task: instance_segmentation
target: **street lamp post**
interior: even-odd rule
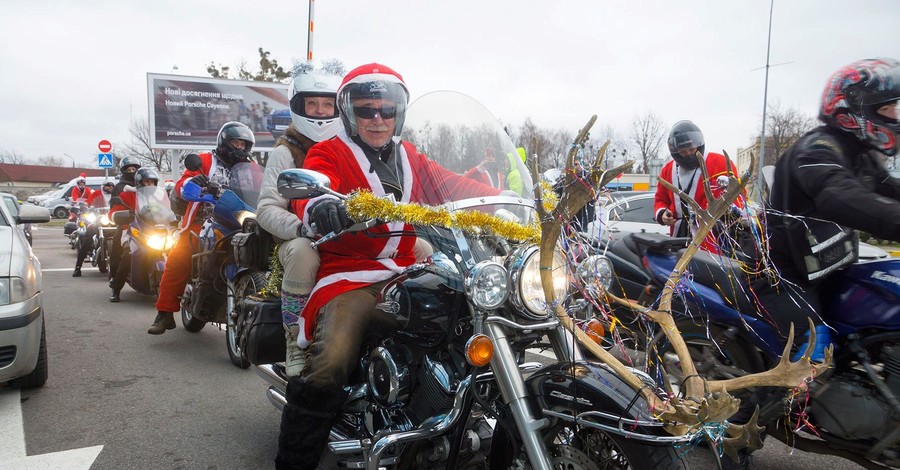
[[[63,155],[71,159],[72,161],[72,168],[75,168],[75,162],[74,158],[67,154],[68,153],[63,153]]]

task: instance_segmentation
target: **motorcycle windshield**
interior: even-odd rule
[[[477,210],[494,214],[526,225],[531,223],[534,216],[532,179],[519,153],[501,124],[481,103],[464,94],[451,91],[439,91],[424,95],[410,104],[405,121],[402,138],[414,144],[418,150],[439,166],[430,172],[435,184],[426,188],[430,205],[443,205],[452,210]]]
[[[167,192],[161,187],[155,186],[144,186],[136,189],[136,215],[143,223],[153,225],[166,225],[177,219],[170,207],[170,203]]]
[[[263,176],[263,170],[258,164],[251,162],[242,162],[234,165],[231,169],[228,185],[228,188],[246,204],[252,208],[256,208],[260,192]]]

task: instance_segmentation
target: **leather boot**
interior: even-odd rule
[[[80,277],[82,276],[81,267],[79,266],[75,268],[73,272],[72,277]]]
[[[297,345],[297,338],[299,334],[299,325],[284,325],[285,331],[286,347],[285,372],[288,377],[292,377],[299,376],[305,364],[306,351]]]
[[[276,470],[312,470],[316,468],[325,450],[329,435],[347,395],[345,391],[323,390],[316,389],[305,383],[301,383],[301,379],[296,377],[289,380],[287,395],[288,402],[284,408],[281,422],[278,453],[275,462]]]
[[[157,335],[163,334],[166,330],[170,330],[176,328],[174,317],[172,312],[167,312],[159,311],[152,326],[148,330],[148,334]]]
[[[116,303],[120,302],[120,291],[116,289],[112,288],[114,289],[111,289],[111,294],[109,298],[109,302]]]

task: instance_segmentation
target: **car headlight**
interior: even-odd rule
[[[492,310],[501,306],[506,300],[508,293],[508,278],[506,269],[497,262],[489,261],[482,261],[475,265],[467,274],[464,282],[465,292],[476,308],[483,310]]]
[[[19,277],[4,277],[0,279],[0,305],[8,305],[14,303],[22,302],[34,296],[36,292],[33,287],[28,285],[25,280]]]
[[[609,259],[601,255],[591,255],[582,261],[578,266],[576,270],[576,276],[582,286],[595,298],[600,296],[607,291],[613,280],[613,269],[612,264]]]
[[[513,303],[523,315],[532,320],[543,320],[554,314],[547,307],[540,275],[540,255],[539,246],[531,245],[516,251],[511,257],[510,272],[513,288]],[[561,250],[555,250],[551,271],[553,287],[558,303],[565,299],[568,283],[565,269],[566,265],[565,256]]]

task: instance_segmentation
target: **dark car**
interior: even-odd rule
[[[285,109],[275,110],[266,117],[266,129],[272,134],[273,138],[277,140],[284,132],[292,122],[291,117],[290,110],[286,108]]]
[[[14,195],[7,193],[0,193],[0,196],[14,219],[19,216],[20,209],[20,205],[17,199]],[[32,243],[32,231],[30,223],[22,223],[17,226],[22,229],[30,246]]]

